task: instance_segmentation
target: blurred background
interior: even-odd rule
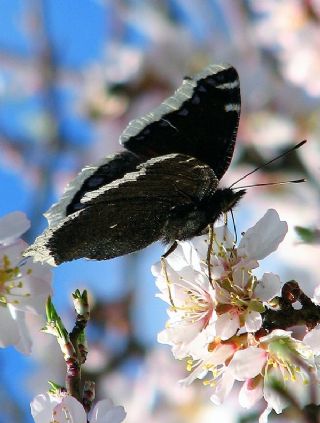
[[[307,177],[308,183],[251,189],[235,211],[238,234],[252,225],[270,208],[275,208],[289,224],[289,233],[277,252],[264,261],[260,271],[278,272],[283,282],[293,278],[312,289],[317,280],[319,249],[315,236],[307,246],[296,234],[295,225],[316,229],[319,223],[320,95],[320,0],[0,0],[0,216],[15,210],[24,211],[33,223],[26,240],[31,243],[47,224],[42,214],[62,193],[66,184],[86,165],[120,149],[117,139],[129,121],[151,110],[180,85],[185,75],[192,75],[210,63],[228,62],[236,67],[241,77],[242,111],[237,144],[232,164],[222,183],[228,184],[303,139],[309,142],[298,151],[251,176],[245,183],[262,183]],[[109,397],[127,408],[127,423],[175,423],[212,422],[220,418],[226,423],[255,422],[260,409],[251,412],[238,408],[235,396],[219,408],[209,402],[210,388],[203,388],[200,382],[187,389],[180,388],[176,382],[186,375],[185,364],[174,360],[168,347],[157,345],[157,334],[166,322],[166,306],[154,296],[156,292],[150,266],[159,259],[164,248],[160,245],[153,245],[142,252],[104,262],[75,261],[54,269],[54,302],[70,329],[74,319],[70,294],[77,288],[88,288],[93,315],[88,332],[90,349],[86,369],[87,376],[96,381],[98,398]],[[0,350],[0,422],[32,422],[28,403],[34,395],[47,390],[48,378],[63,384],[65,367],[54,339],[38,332],[44,321],[33,318],[28,322],[35,338],[32,357],[24,357],[12,348]]]

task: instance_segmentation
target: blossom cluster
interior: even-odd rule
[[[301,406],[311,402],[318,402],[317,391],[310,399],[310,386],[317,390],[317,378],[319,355],[319,326],[315,327],[306,334],[302,340],[293,336],[293,332],[281,327],[268,332],[263,326],[264,318],[267,310],[277,310],[279,297],[281,293],[281,282],[279,276],[273,273],[264,273],[261,278],[256,275],[259,262],[275,250],[286,235],[288,228],[286,222],[281,221],[276,211],[271,209],[255,225],[244,233],[238,246],[235,245],[232,235],[225,226],[214,228],[212,237],[201,236],[189,241],[180,242],[176,250],[152,268],[160,292],[158,296],[169,304],[168,314],[169,318],[165,329],[158,336],[159,342],[171,345],[175,359],[185,359],[190,375],[182,383],[187,386],[196,379],[202,379],[212,390],[211,400],[216,404],[221,404],[231,391],[236,381],[242,384],[239,395],[239,404],[246,408],[251,407],[264,397],[267,405],[259,420],[264,423],[272,409],[277,413],[281,413],[288,404],[288,399],[280,395],[273,387],[274,380],[279,381],[288,392],[293,392]]]

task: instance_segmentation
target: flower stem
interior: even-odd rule
[[[76,313],[77,313],[76,320],[74,327],[69,334],[69,338],[76,354],[72,357],[66,360],[67,369],[66,376],[66,384],[67,392],[81,402],[82,402],[81,382],[81,365],[86,361],[87,351],[85,340],[85,329],[90,316],[89,309],[87,292],[85,289],[82,294],[78,289],[73,295],[73,300]]]

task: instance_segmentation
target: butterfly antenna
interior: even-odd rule
[[[290,183],[299,183],[306,182],[306,179],[301,179],[293,180],[276,182],[262,183],[249,185],[238,187],[233,188],[235,189],[243,189],[252,187],[265,186],[278,185],[282,185]]]
[[[261,169],[265,167],[293,151],[299,148],[307,142],[307,140],[304,140],[302,141],[283,153],[258,167],[246,174],[232,184],[229,188],[231,188],[239,182],[246,178],[250,175]],[[288,182],[298,183],[299,182],[289,181]],[[268,185],[272,185],[271,183],[269,184],[265,184]],[[261,186],[259,185],[252,185],[255,186]],[[281,183],[278,184],[282,184],[282,181]]]

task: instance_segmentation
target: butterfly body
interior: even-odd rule
[[[60,201],[52,206],[46,214],[50,226],[25,253],[37,260],[57,264],[83,257],[101,260],[116,257],[139,250],[158,240],[168,243],[191,238],[202,233],[208,224],[212,224],[225,212],[231,209],[243,197],[244,191],[236,192],[229,188],[218,187],[221,178],[227,169],[232,158],[240,112],[240,85],[236,70],[231,65],[210,65],[193,78],[185,79],[181,87],[157,108],[142,118],[131,121],[119,140],[127,150],[103,159],[98,165],[85,167],[69,185]]]
[[[228,188],[219,188],[206,194],[206,196],[200,200],[194,199],[193,203],[179,207],[175,207],[168,213],[167,220],[163,228],[161,239],[165,244],[172,244],[176,240],[187,240],[200,235],[205,231],[209,224],[213,224],[221,217],[223,213],[226,213],[235,207],[245,193],[245,190],[234,191]]]

